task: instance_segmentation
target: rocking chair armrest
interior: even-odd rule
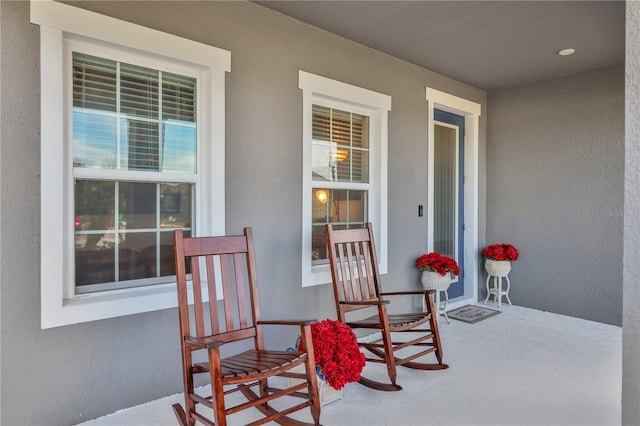
[[[387,300],[368,300],[366,301],[344,301],[338,302],[342,305],[357,305],[364,306],[368,305],[371,306],[375,306],[383,304],[387,304],[391,303]]]
[[[225,343],[214,336],[200,337],[190,336],[186,336],[184,339],[185,345],[193,347],[200,347],[210,349],[222,346]]]
[[[262,325],[282,325],[303,326],[309,326],[318,322],[318,320],[314,319],[309,320],[305,319],[293,319],[291,320],[263,320],[257,321],[257,324]]]
[[[403,295],[423,295],[426,293],[434,293],[437,291],[435,290],[413,290],[409,291],[402,291],[390,292],[386,292],[379,294],[382,296]]]

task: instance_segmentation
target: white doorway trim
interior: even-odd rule
[[[429,251],[433,251],[434,207],[434,132],[435,125],[434,116],[435,108],[465,117],[464,161],[464,203],[465,207],[464,214],[464,263],[465,267],[464,292],[463,296],[450,300],[449,308],[454,308],[469,303],[475,303],[478,299],[479,259],[477,255],[478,249],[478,155],[479,129],[479,118],[481,114],[481,105],[471,101],[427,87],[426,88],[426,99],[428,103],[428,188],[427,221],[428,226],[427,243]]]

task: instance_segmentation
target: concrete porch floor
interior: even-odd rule
[[[399,368],[398,382],[404,389],[398,392],[379,392],[352,382],[345,387],[342,399],[322,406],[321,422],[325,425],[610,425],[619,425],[621,421],[622,329],[618,327],[520,307],[502,304],[502,313],[474,324],[451,320],[449,325],[441,319],[440,326],[444,350],[444,360],[451,368],[440,371],[422,371]],[[182,394],[177,394],[118,412],[82,424],[88,426],[178,425],[170,405],[182,400]],[[257,418],[248,411],[229,417],[230,424],[244,424]],[[384,366],[365,366],[367,374],[385,378]],[[311,417],[306,410],[299,418],[308,421]],[[490,302],[485,306],[497,309],[497,304]]]

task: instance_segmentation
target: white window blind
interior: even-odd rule
[[[195,173],[196,125],[196,79],[74,52],[73,57],[74,156],[74,167],[134,170],[167,171]]]
[[[360,182],[365,183],[369,181],[369,117],[364,115],[318,105],[313,105],[312,121],[313,159],[314,180],[321,180],[347,182]]]

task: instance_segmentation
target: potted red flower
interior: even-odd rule
[[[422,271],[421,281],[424,288],[441,291],[446,290],[450,285],[452,277],[459,274],[459,267],[455,259],[442,255],[436,252],[425,254],[416,259],[416,267]]]
[[[348,383],[358,381],[365,364],[365,358],[358,345],[356,336],[352,329],[345,324],[336,320],[325,319],[316,323],[311,326],[314,356],[318,374],[321,380],[326,381],[333,389],[340,390]]]
[[[511,261],[516,261],[519,257],[519,252],[512,244],[493,244],[484,248],[482,252],[486,259],[485,268],[489,275],[499,277],[508,275],[511,269]]]

